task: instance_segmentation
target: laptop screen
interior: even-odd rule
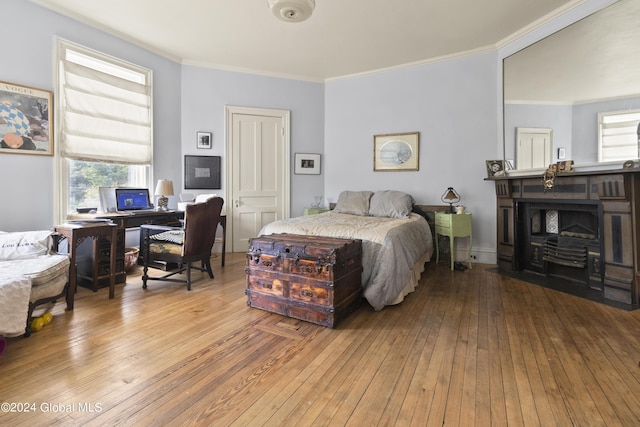
[[[150,203],[149,189],[143,188],[145,189],[123,188],[115,188],[117,211],[127,211],[147,209],[152,209],[153,207]]]

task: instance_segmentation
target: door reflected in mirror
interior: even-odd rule
[[[624,161],[639,158],[637,128],[640,122],[640,16],[640,0],[621,0],[519,51],[503,60],[504,93],[504,151],[506,160],[514,160],[516,170],[544,167],[559,160],[553,145],[564,148],[566,159],[572,159],[578,165],[590,165],[608,162],[619,162],[621,167]],[[553,142],[550,146],[548,164],[532,166],[531,157],[518,151],[530,149],[530,145],[520,145],[518,128],[541,128],[553,130]],[[626,118],[614,124],[613,117],[626,113]]]

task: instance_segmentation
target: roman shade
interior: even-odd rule
[[[66,43],[60,43],[60,77],[63,81],[60,104],[64,112],[61,117],[61,155],[66,158],[85,161],[94,161],[135,165],[146,165],[152,162],[151,81],[151,71],[114,59],[101,60],[98,53],[91,52],[85,53],[84,48]]]

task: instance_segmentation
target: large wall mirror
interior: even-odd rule
[[[640,0],[621,0],[503,59],[504,95],[504,159],[511,161],[516,169],[536,169],[558,161],[558,154],[562,160],[572,160],[578,165],[612,164],[639,158],[636,134],[635,147],[627,147],[625,152],[612,147],[605,150],[625,160],[600,157],[600,121],[604,113],[638,111],[637,121],[640,121]],[[522,129],[551,131],[548,137],[552,141],[517,141]],[[517,150],[541,150],[549,145],[551,149],[541,161],[518,165],[517,158],[541,158],[537,155],[522,156]],[[628,132],[631,126],[638,127],[636,120],[635,125],[628,123],[622,125],[612,124],[608,132]],[[616,137],[611,137],[608,143],[615,147]],[[621,114],[628,118],[632,114]]]

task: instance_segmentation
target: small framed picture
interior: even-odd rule
[[[294,174],[320,174],[320,154],[315,154],[295,153],[295,161]]]
[[[197,148],[200,149],[208,149],[212,148],[212,133],[210,132],[197,132]]]
[[[505,175],[506,164],[505,160],[486,160],[486,165],[488,177],[501,176]]]

